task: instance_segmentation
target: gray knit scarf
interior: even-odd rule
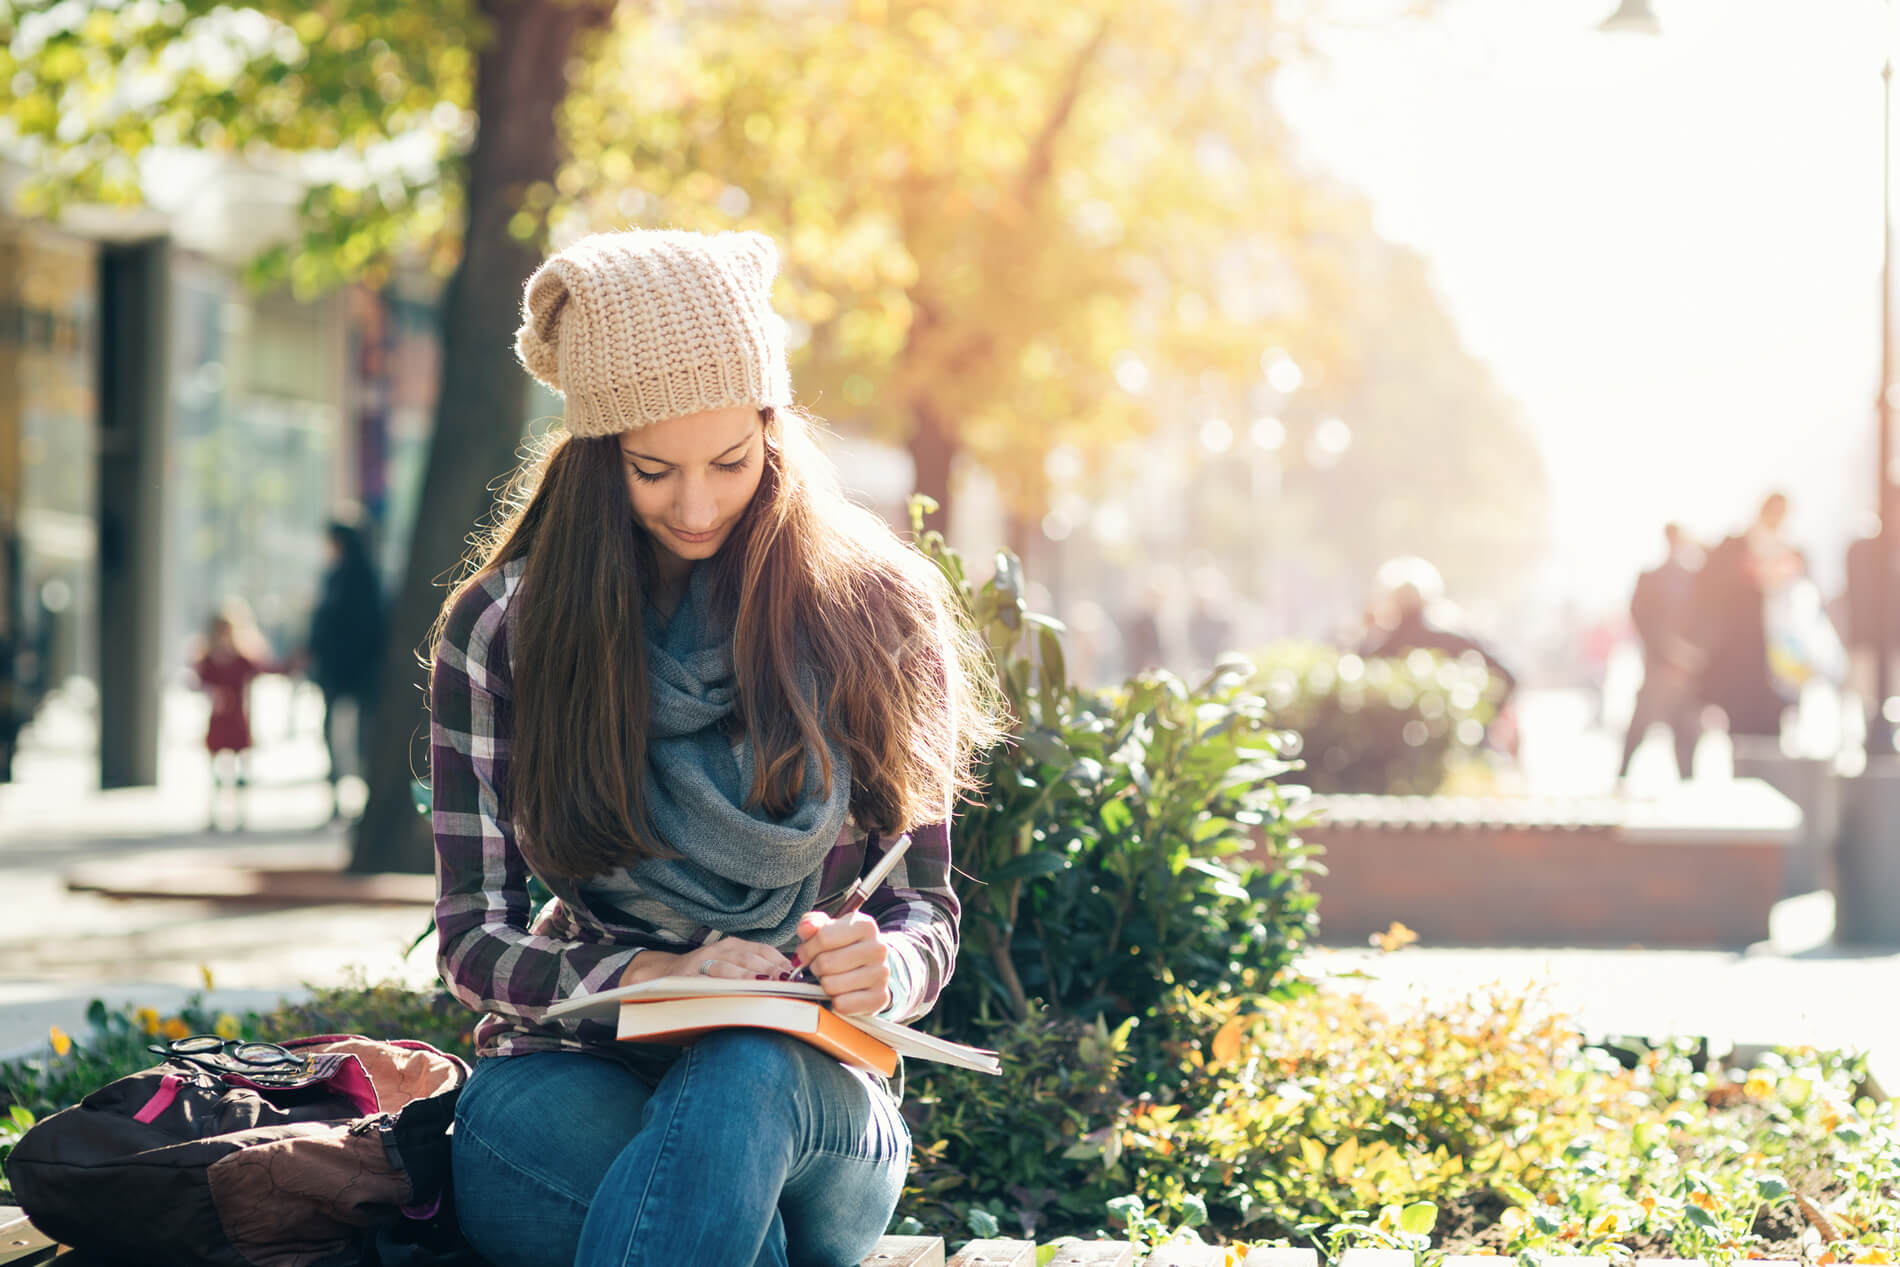
[[[644,861],[630,870],[637,889],[682,915],[722,932],[777,946],[786,942],[817,898],[823,863],[842,831],[848,811],[851,782],[849,755],[834,742],[828,744],[832,770],[830,794],[824,795],[820,762],[808,753],[799,804],[785,818],[772,818],[761,808],[745,808],[757,759],[750,736],[729,737],[725,726],[736,704],[730,632],[715,626],[710,604],[708,567],[695,567],[676,613],[664,622],[650,607],[644,624],[651,709],[643,790],[655,830],[681,858]],[[797,686],[818,707],[816,675],[806,666]]]

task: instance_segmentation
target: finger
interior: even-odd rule
[[[831,973],[822,978],[820,983],[833,998],[860,991],[874,991],[883,989],[888,983],[889,973],[887,966],[881,962],[875,964],[860,965],[844,971]]]
[[[874,919],[860,912],[836,921],[827,921],[802,940],[798,948],[801,961],[808,961],[827,951],[841,949],[847,946],[869,940],[876,940],[880,931]]]
[[[884,949],[874,941],[854,944],[840,950],[823,952],[812,961],[812,971],[822,983],[828,979],[871,968],[887,971]]]
[[[740,949],[731,956],[732,961],[753,971],[775,973],[789,969],[792,963],[783,954],[772,948],[763,946],[748,946]]]
[[[833,1011],[840,1015],[867,1015],[880,1011],[891,1003],[888,985],[871,990],[855,991],[832,997],[830,1005]]]

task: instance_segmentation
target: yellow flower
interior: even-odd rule
[[[1640,1198],[1639,1204],[1645,1215],[1653,1214],[1656,1209],[1658,1204],[1656,1198],[1651,1195],[1646,1195]]]
[[[1772,1094],[1774,1090],[1774,1080],[1764,1072],[1759,1070],[1751,1073],[1744,1087],[1745,1092],[1749,1097],[1758,1099],[1765,1098]]]
[[[240,1022],[231,1013],[221,1013],[214,1023],[213,1030],[219,1037],[229,1040],[234,1040],[240,1038],[242,1030]]]
[[[1619,1217],[1615,1211],[1606,1211],[1589,1229],[1591,1236],[1601,1236],[1615,1233],[1618,1229]]]
[[[1871,1247],[1859,1251],[1853,1261],[1858,1264],[1889,1264],[1893,1261],[1888,1251],[1880,1247]]]
[[[210,990],[214,988],[214,980],[212,970],[208,964],[200,964],[200,970],[205,990]]]
[[[135,1017],[142,1032],[149,1036],[158,1034],[160,1022],[160,1016],[157,1009],[147,1007],[137,1009]]]
[[[72,1046],[72,1039],[60,1026],[54,1025],[49,1028],[49,1040],[56,1054],[63,1056],[69,1052]]]
[[[173,1017],[165,1020],[160,1027],[162,1035],[169,1039],[181,1039],[190,1035],[191,1030],[181,1018]]]
[[[1694,1205],[1711,1212],[1715,1211],[1716,1203],[1713,1197],[1705,1192],[1697,1191],[1690,1194],[1689,1200]]]

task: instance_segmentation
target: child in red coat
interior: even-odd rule
[[[244,818],[243,791],[248,782],[248,756],[252,743],[249,709],[249,688],[256,676],[285,670],[271,655],[243,600],[232,599],[223,604],[210,623],[202,646],[194,660],[193,670],[198,686],[210,696],[211,707],[205,742],[211,756],[213,783],[209,822],[213,831],[219,828],[218,806],[221,792],[230,784],[235,825],[241,826]]]

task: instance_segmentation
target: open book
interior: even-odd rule
[[[818,984],[676,975],[567,999],[546,1010],[546,1018],[618,1019],[617,1036],[623,1040],[689,1042],[710,1029],[747,1026],[774,1029],[815,1045],[839,1059],[889,1076],[899,1055],[995,1074],[1001,1072],[997,1052],[948,1041],[898,1023],[870,1016],[839,1016],[826,1005],[827,996]]]

